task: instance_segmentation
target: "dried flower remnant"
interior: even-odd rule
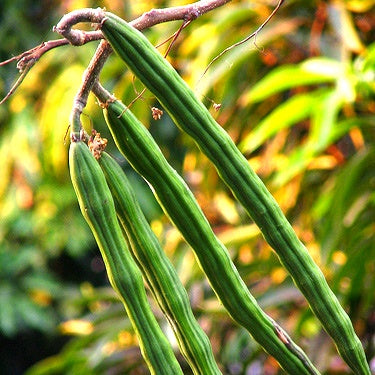
[[[151,109],[152,113],[152,116],[154,120],[160,120],[162,115],[163,115],[163,111],[160,109],[156,107],[152,107]]]
[[[92,153],[96,160],[100,159],[102,153],[105,149],[107,145],[108,140],[104,138],[101,137],[100,133],[99,133],[94,130],[92,131],[92,135],[90,138],[88,142],[88,146],[91,153]]]

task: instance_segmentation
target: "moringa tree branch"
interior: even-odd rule
[[[80,46],[95,40],[104,39],[100,30],[92,31],[86,31],[71,29],[75,24],[82,22],[101,23],[104,16],[104,12],[101,8],[94,9],[86,8],[71,12],[63,16],[60,22],[52,29],[64,37],[63,39],[53,40],[45,42],[31,49],[0,63],[0,67],[17,60],[17,67],[21,74],[20,76],[4,98],[0,101],[0,105],[8,99],[12,95],[22,82],[26,75],[43,54],[54,48],[69,44]],[[129,23],[140,31],[160,23],[178,20],[190,21],[209,11],[228,3],[231,0],[203,0],[188,5],[161,9],[152,9]],[[92,61],[99,61],[105,57],[94,57]],[[83,82],[91,81],[84,77]],[[85,74],[90,74],[88,68]],[[82,86],[80,92],[85,92]]]
[[[16,61],[21,75],[6,95],[0,102],[0,105],[7,100],[15,91],[22,82],[30,70],[43,54],[54,48],[69,44],[76,46],[80,46],[92,41],[103,39],[103,36],[100,30],[90,31],[85,31],[77,29],[73,29],[73,26],[81,22],[90,22],[94,24],[100,24],[105,18],[105,11],[100,8],[93,9],[89,8],[86,8],[73,11],[63,16],[53,30],[63,36],[63,39],[53,40],[45,42],[19,55],[0,63],[0,66]],[[139,17],[129,22],[135,29],[142,30],[148,28],[160,23],[179,20],[183,20],[185,26],[201,15],[228,3],[231,0],[201,0],[188,5],[159,9],[153,9],[145,13]],[[102,41],[97,50],[84,74],[81,86],[75,98],[73,110],[78,111],[76,115],[81,114],[83,109],[86,105],[88,96],[93,84],[98,78],[101,70],[106,60],[112,51],[108,43]],[[214,61],[219,58],[230,49],[245,42],[256,35],[269,21],[274,15],[282,4],[284,0],[279,0],[275,9],[263,24],[252,34],[245,39],[238,43],[229,47],[211,61],[202,76],[203,76]]]
[[[162,9],[153,9],[134,20],[129,23],[135,28],[141,30],[150,27],[159,23],[178,20],[183,20],[185,25],[201,15],[224,4],[231,0],[203,0],[184,6],[174,7]],[[88,97],[93,85],[98,80],[100,72],[106,60],[112,51],[111,47],[106,41],[102,41],[97,50],[83,76],[82,84],[75,97],[70,118],[72,124],[80,124],[79,118],[83,110],[87,103]],[[105,13],[101,8],[93,9],[86,8],[69,13],[63,17],[53,30],[65,37],[73,45],[80,45],[84,44],[85,38],[85,32],[81,30],[71,29],[75,24],[81,22],[90,22],[100,24],[105,18]],[[72,128],[71,131],[72,136],[77,136],[81,129]]]
[[[100,43],[94,55],[84,73],[82,79],[82,83],[78,91],[75,96],[70,117],[71,124],[80,124],[80,117],[87,103],[88,97],[91,90],[94,84],[98,81],[101,70],[112,51],[112,49],[107,41],[103,39]],[[81,129],[77,129],[71,128],[71,134],[75,133],[79,133]]]

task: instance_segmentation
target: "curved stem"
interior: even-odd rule
[[[63,36],[65,39],[53,40],[41,43],[42,44],[0,63],[0,67],[14,61],[18,61],[17,67],[22,74],[9,91],[5,98],[1,100],[0,105],[10,97],[20,85],[30,69],[40,58],[43,54],[54,48],[69,44],[76,46],[80,46],[92,41],[103,39],[103,36],[100,30],[90,31],[77,30],[71,28],[76,24],[80,22],[89,22],[99,24],[105,19],[104,10],[100,8],[95,9],[87,8],[72,11],[64,16],[52,30]],[[232,0],[202,0],[194,3],[182,6],[159,9],[153,9],[137,18],[129,22],[133,27],[139,30],[145,29],[160,23],[177,20],[183,20],[187,23],[207,12],[223,5]],[[80,105],[76,104],[81,101],[76,95],[75,105],[81,112],[86,104]],[[92,61],[96,61],[97,57],[95,55]]]
[[[99,45],[95,53],[83,75],[81,87],[80,88],[75,96],[72,108],[71,115],[71,137],[78,137],[81,130],[81,124],[79,120],[81,114],[87,103],[88,97],[91,90],[94,84],[98,79],[102,68],[105,62],[112,51],[111,47],[106,40],[102,40]]]
[[[86,32],[81,30],[73,29],[71,28],[76,24],[82,22],[90,22],[100,24],[105,17],[105,13],[103,9],[99,8],[95,9],[87,8],[76,10],[63,16],[56,26],[53,27],[53,31],[58,33],[66,38],[73,45],[79,46],[85,43],[85,36]]]
[[[160,23],[178,20],[190,21],[196,19],[201,15],[221,6],[231,1],[232,0],[201,0],[188,5],[158,9],[152,9],[136,19],[130,22],[131,26],[139,30],[145,29]],[[52,29],[57,32],[69,40],[72,45],[80,45],[84,44],[85,36],[86,32],[81,30],[71,29],[74,25],[80,22],[88,22],[100,24],[104,20],[105,16],[104,10],[100,8],[95,9],[87,8],[73,11],[62,17],[58,24]]]
[[[162,9],[153,9],[134,20],[128,23],[138,30],[147,28],[159,23],[176,20],[184,20],[184,25],[189,23],[204,13],[223,5],[231,0],[203,0],[185,6],[181,6]],[[71,138],[76,139],[80,137],[80,133],[82,129],[80,121],[80,116],[87,103],[88,96],[94,84],[98,79],[105,62],[112,51],[111,47],[106,40],[102,40],[83,75],[82,84],[75,97],[71,113]],[[105,12],[100,8],[94,9],[86,8],[71,12],[64,16],[53,29],[67,39],[72,45],[80,45],[84,44],[87,33],[81,30],[71,29],[77,22],[86,22],[101,23],[105,18]],[[102,33],[98,30],[97,33]]]

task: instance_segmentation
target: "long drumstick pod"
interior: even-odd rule
[[[355,373],[370,375],[370,370],[361,343],[356,334],[348,316],[329,287],[322,272],[312,259],[308,251],[299,239],[275,200],[226,132],[216,122],[208,111],[174,69],[151,44],[144,35],[120,18],[107,12],[101,24],[102,32],[113,48],[131,70],[157,98],[179,127],[193,138],[201,150],[214,164],[220,176],[232,191],[237,200],[241,203],[261,230],[266,240],[274,250],[309,303],[311,308],[335,343],[341,356]],[[116,121],[109,113],[118,111],[121,106],[117,103],[109,106],[107,117],[112,121]]]

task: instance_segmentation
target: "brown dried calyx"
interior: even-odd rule
[[[160,120],[163,114],[163,111],[160,109],[156,107],[152,107],[151,109],[152,113],[152,116],[154,120]]]
[[[102,153],[105,149],[107,145],[108,140],[100,136],[100,133],[96,132],[96,130],[92,130],[92,136],[90,137],[88,141],[88,145],[89,149],[95,158],[96,160],[100,159]]]

